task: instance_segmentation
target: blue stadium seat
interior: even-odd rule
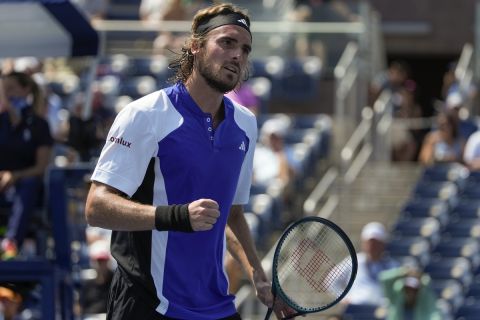
[[[477,303],[480,304],[480,276],[478,275],[476,275],[473,281],[468,288],[468,289],[466,292],[465,296],[467,300],[473,300]]]
[[[293,58],[286,60],[279,80],[273,90],[274,98],[296,102],[308,101],[314,97],[318,90],[318,83],[322,70],[322,63],[319,57],[310,56],[312,57],[297,58]]]
[[[466,179],[470,182],[480,182],[480,170],[471,170],[468,178]]]
[[[320,138],[319,141],[319,149],[314,152],[317,156],[324,157],[328,155],[330,146],[331,132],[332,124],[331,119],[328,115],[322,114],[313,114],[309,115],[296,115],[292,117],[292,129],[314,129],[317,131]]]
[[[381,320],[386,319],[387,311],[386,307],[382,306],[373,305],[365,304],[348,304],[343,314],[343,318],[350,320]]]
[[[134,100],[153,92],[157,90],[157,82],[155,78],[150,76],[139,76],[137,77],[133,77],[122,82],[119,91],[119,95],[126,95],[132,97]]]
[[[108,75],[114,75],[118,76],[125,77],[129,68],[130,60],[129,56],[122,54],[116,54],[103,57],[100,60],[97,67],[97,77]]]
[[[452,209],[452,216],[458,217],[459,219],[470,218],[480,218],[480,200],[478,199],[460,198],[460,200]]]
[[[293,116],[292,127],[296,129],[312,129],[314,128],[319,129],[323,129],[325,124],[325,115],[321,114],[310,114],[306,115],[302,114],[301,114]]]
[[[452,279],[437,279],[431,282],[431,287],[436,295],[438,299],[441,299],[447,303],[450,311],[453,310],[457,310],[461,306],[465,299],[462,285],[456,280]]]
[[[475,180],[476,181],[469,180],[467,182],[462,190],[459,195],[463,199],[479,199],[480,197],[480,182]]]
[[[264,77],[269,79],[272,84],[271,98],[277,100],[301,102],[311,99],[317,92],[318,88],[318,83],[322,70],[322,63],[320,58],[314,56],[301,58],[285,58],[278,56],[267,56],[267,57],[252,60],[251,65],[252,77]]]
[[[458,187],[455,183],[447,181],[448,182],[423,181],[419,181],[414,188],[413,193],[414,198],[425,198],[429,199],[430,198],[443,200],[448,202],[450,206],[455,205],[458,201],[458,197],[459,191]]]
[[[166,86],[168,78],[172,75],[171,71],[168,67],[168,61],[167,57],[163,56],[154,56],[156,57],[134,58],[130,59],[130,64],[127,73],[127,77],[150,76],[156,79],[158,87],[162,86]]]
[[[419,217],[433,217],[437,219],[440,223],[442,227],[446,225],[450,219],[449,212],[450,209],[448,204],[445,200],[429,198],[410,198],[405,204],[401,210],[400,215],[401,216],[412,218]]]
[[[266,56],[268,57],[253,59],[251,62],[251,77],[263,77],[267,78],[273,82],[279,79],[285,67],[285,59],[279,56]]]
[[[386,253],[393,258],[399,260],[403,260],[406,258],[412,257],[416,259],[417,264],[421,266],[425,266],[430,260],[430,254],[431,246],[428,240],[422,237],[402,237],[393,239],[386,246]]]
[[[452,219],[445,229],[443,233],[448,236],[453,238],[460,237],[470,237],[476,239],[480,242],[480,218],[462,218],[460,219]]]
[[[443,163],[441,164],[436,164],[429,166],[424,169],[422,174],[420,178],[421,181],[430,181],[443,182],[447,181],[454,182],[461,186],[465,183],[469,176],[469,170],[464,166],[458,163]]]
[[[470,262],[465,258],[461,257],[457,258],[445,257],[433,257],[429,263],[425,266],[424,271],[429,274],[433,281],[453,279],[459,282],[462,286],[463,290],[471,284],[473,280],[473,275],[470,268]]]
[[[459,238],[461,237],[454,238],[444,237],[438,245],[434,249],[432,253],[433,256],[439,256],[443,258],[451,258],[462,257],[467,259],[470,263],[470,268],[473,270],[477,268],[480,264],[480,245],[478,241],[472,238],[466,237]]]
[[[416,217],[412,218],[400,218],[393,226],[391,231],[394,238],[397,237],[422,237],[428,240],[432,246],[437,244],[440,240],[440,235],[441,227],[440,222],[436,218],[430,217]]]
[[[258,230],[259,234],[264,235],[269,234],[269,233],[274,225],[273,222],[279,219],[279,213],[275,212],[274,200],[273,197],[266,193],[251,195],[249,203],[244,206],[244,211],[254,213],[258,218]]]
[[[295,145],[302,144],[303,146],[296,148],[301,150],[300,154],[297,153],[298,158],[296,162],[298,162],[300,167],[297,171],[301,171],[305,172],[310,173],[320,154],[321,143],[320,136],[315,129],[291,129],[284,138],[285,144],[290,145]]]
[[[473,302],[469,304],[465,304],[459,308],[455,315],[455,320],[477,320],[479,319],[480,311],[480,304]]]

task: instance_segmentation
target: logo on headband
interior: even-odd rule
[[[243,15],[236,13],[232,13],[230,14],[222,14],[215,16],[208,20],[203,22],[197,26],[195,32],[199,34],[203,34],[208,32],[211,30],[224,25],[237,25],[245,29],[250,33],[249,26],[249,21]]]
[[[241,19],[237,20],[237,21],[243,24],[248,27],[247,21],[244,19]]]

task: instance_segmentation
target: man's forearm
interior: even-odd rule
[[[155,229],[155,212],[156,208],[153,206],[140,204],[126,198],[118,192],[114,192],[113,189],[105,185],[93,183],[89,192],[87,199],[85,211],[87,221],[90,225],[113,230],[132,231],[142,231]]]
[[[229,251],[235,259],[239,261],[250,279],[253,280],[255,271],[259,272],[263,274],[264,272],[257,254],[255,246],[247,223],[244,217],[242,209],[237,207],[233,207],[228,220],[228,225],[233,235],[229,235],[229,231],[227,229],[227,243]]]

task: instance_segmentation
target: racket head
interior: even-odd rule
[[[273,259],[272,278],[272,291],[286,303],[300,314],[318,312],[330,308],[343,299],[352,286],[356,276],[358,265],[356,253],[352,242],[343,230],[331,221],[316,216],[303,218],[290,225],[284,232],[278,242]]]

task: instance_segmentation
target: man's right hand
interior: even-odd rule
[[[219,206],[217,202],[213,200],[209,199],[200,199],[189,203],[188,207],[190,222],[191,226],[194,231],[206,231],[212,229],[217,220],[220,215]]]

